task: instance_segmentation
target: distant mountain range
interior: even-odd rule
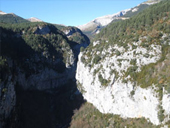
[[[6,13],[2,11],[0,11],[0,22],[11,23],[17,23],[32,22],[43,22],[43,21],[37,18],[33,17],[29,18],[30,19],[25,19],[13,13]]]
[[[115,14],[102,16],[103,17],[99,17],[83,25],[77,26],[77,27],[85,33],[88,37],[92,37],[100,32],[101,29],[106,26],[112,22],[116,22],[116,21],[129,19],[131,17],[137,14],[145,9],[149,6],[153,4],[157,3],[162,0],[149,0],[145,2],[144,2],[133,8],[124,10],[119,12]]]

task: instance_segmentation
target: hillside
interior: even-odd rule
[[[75,74],[77,62],[78,54],[80,47],[87,47],[89,43],[89,40],[84,39],[85,35],[78,35],[84,40],[80,42],[76,42],[72,40],[67,38],[66,34],[55,27],[54,25],[46,23],[40,22],[42,23],[20,23],[16,24],[0,23],[1,37],[0,47],[1,51],[0,60],[0,70],[1,74],[0,79],[0,101],[1,99],[0,106],[1,109],[0,114],[0,127],[12,128],[15,127],[23,127],[27,128],[34,127],[42,127],[46,128],[51,127],[54,125],[62,127],[69,124],[73,109],[78,108],[83,100],[80,95],[76,93],[77,91],[75,81]],[[65,106],[65,112],[59,111],[57,110],[63,110],[63,106]],[[35,112],[34,112],[37,108],[42,108]],[[63,99],[68,102],[62,102]],[[69,96],[73,96],[72,100]],[[43,100],[42,97],[46,99],[48,100]],[[40,121],[42,123],[35,123]],[[52,109],[51,106],[55,106]]]
[[[159,127],[165,125],[169,125],[170,105],[170,101],[169,97],[170,93],[170,74],[169,76],[170,69],[169,65],[170,59],[170,10],[170,1],[166,0],[151,6],[140,13],[127,20],[109,24],[108,26],[101,30],[101,32],[95,37],[94,42],[89,45],[84,51],[80,53],[79,58],[76,76],[78,87],[86,100],[94,105],[100,112],[109,114],[120,115],[121,118],[141,118],[143,117],[153,124]],[[108,128],[111,120],[109,117],[107,126]]]
[[[155,4],[158,2],[160,2],[160,0],[158,1],[147,1],[140,4],[135,7],[125,10],[119,12],[115,14],[103,16],[101,17],[99,17],[93,20],[86,24],[78,26],[77,27],[82,30],[82,32],[86,34],[89,38],[93,39],[96,34],[100,33],[101,29],[105,27],[112,22],[116,22],[121,20],[125,20],[128,19],[133,16],[136,15],[144,10],[150,6],[150,5]]]
[[[91,37],[89,38],[93,37],[100,32],[101,29],[106,26],[110,23],[114,21],[126,19],[126,18],[120,16],[126,15],[125,14],[130,10],[123,10],[125,11],[121,11],[115,14],[103,16],[101,17],[99,17],[91,21],[86,24],[78,26],[77,27],[84,33],[89,37]]]
[[[29,21],[12,13],[10,13],[8,14],[1,11],[0,12],[0,22],[7,23],[22,23],[29,22]]]
[[[73,26],[67,26],[42,22],[36,18],[31,18],[31,20],[36,22],[31,22],[14,14],[8,14],[0,11],[0,128],[169,128],[170,126],[170,0],[149,0],[131,9],[125,10],[118,13],[97,18],[90,22],[78,28]],[[85,35],[86,33],[91,39],[91,40]]]

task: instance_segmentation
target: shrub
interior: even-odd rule
[[[85,48],[83,47],[81,47],[80,50],[80,52],[83,52]]]
[[[167,88],[167,92],[170,93],[170,84]]]
[[[144,56],[144,57],[149,58],[149,54],[147,52]]]
[[[136,59],[132,59],[130,62],[131,65],[136,65]]]
[[[101,84],[105,86],[107,86],[109,82],[108,80],[104,79],[102,75],[99,73],[98,77]]]
[[[86,61],[84,57],[82,55],[81,60],[82,61],[80,62],[85,63],[85,61]]]
[[[135,92],[133,89],[130,93],[131,97],[134,96]]]
[[[159,121],[162,122],[163,121],[165,117],[164,116],[164,111],[161,105],[157,106],[159,107],[158,116]]]
[[[101,60],[101,57],[99,55],[95,55],[94,60],[93,58],[93,63],[96,64]]]
[[[116,50],[116,56],[120,56],[121,52],[120,54],[120,51]]]

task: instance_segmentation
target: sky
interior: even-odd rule
[[[46,22],[58,24],[61,24],[69,26],[76,26],[85,24],[94,19],[105,15],[112,14],[116,13],[120,11],[134,7],[143,2],[147,0],[0,0],[0,10],[7,13],[14,13],[19,16],[24,18],[27,19],[31,17],[35,17],[40,19]]]

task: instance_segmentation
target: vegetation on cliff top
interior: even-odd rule
[[[146,65],[142,67],[140,72],[137,71],[136,63],[132,62],[129,64],[133,65],[124,73],[125,78],[129,75],[131,76],[130,81],[136,81],[141,87],[145,88],[154,84],[164,85],[168,89],[170,85],[169,76],[168,72],[170,68],[168,65],[170,53],[170,44],[169,46],[170,38],[170,7],[170,1],[166,0],[151,6],[128,20],[112,23],[105,28],[103,28],[101,32],[95,37],[95,42],[99,41],[101,43],[98,45],[90,44],[88,48],[83,51],[84,53],[81,59],[86,66],[93,67],[93,65],[102,62],[106,57],[114,55],[119,56],[122,54],[118,50],[114,50],[110,52],[107,52],[107,49],[114,46],[123,47],[127,53],[130,49],[129,45],[132,46],[132,50],[137,48],[136,43],[140,42],[139,46],[148,50],[150,49],[152,45],[158,45],[162,47],[162,54],[160,59],[157,63]],[[150,56],[149,54],[145,54],[144,57],[149,58]],[[159,66],[165,63],[161,70]],[[105,56],[102,52],[106,51]],[[134,55],[138,55],[134,51]],[[120,61],[120,67],[121,65],[121,59]]]

